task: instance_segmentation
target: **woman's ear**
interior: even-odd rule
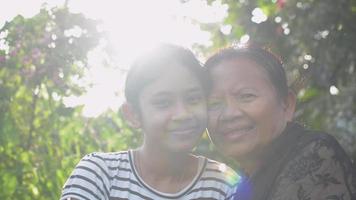
[[[122,113],[125,120],[128,124],[130,126],[133,128],[137,128],[135,129],[141,128],[141,124],[139,114],[137,110],[137,109],[134,108],[133,105],[126,102],[121,106],[120,111]]]
[[[286,99],[285,102],[285,114],[287,121],[292,121],[293,119],[294,114],[296,105],[296,98],[297,100],[295,92],[291,90],[288,90],[288,94]]]

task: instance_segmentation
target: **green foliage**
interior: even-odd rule
[[[42,9],[34,18],[25,19],[21,16],[15,17],[11,22],[7,22],[0,31],[1,35],[0,42],[4,46],[0,50],[0,187],[0,199],[58,199],[63,185],[75,165],[84,154],[94,151],[116,151],[133,147],[139,143],[137,133],[130,131],[123,123],[120,116],[110,113],[106,113],[94,120],[82,117],[80,107],[74,108],[67,108],[63,103],[63,98],[68,96],[81,94],[85,88],[76,83],[81,78],[86,67],[86,58],[88,51],[96,47],[102,34],[97,29],[97,22],[86,18],[82,15],[69,13],[66,8],[55,8],[51,10]]]

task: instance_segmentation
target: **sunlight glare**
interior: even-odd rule
[[[220,31],[225,35],[229,35],[230,34],[232,30],[232,26],[228,24],[229,25],[223,25],[220,27]]]
[[[251,20],[252,21],[255,23],[259,24],[267,20],[267,17],[262,10],[263,9],[256,7],[258,8],[256,8],[252,11],[252,15]]]
[[[240,39],[240,43],[242,44],[245,44],[249,41],[250,37],[248,34],[243,35]]]
[[[71,13],[82,13],[88,18],[100,20],[103,23],[96,28],[100,31],[104,31],[108,34],[110,47],[113,46],[115,55],[114,60],[109,62],[105,55],[102,54],[103,44],[88,54],[88,61],[89,69],[85,68],[85,76],[82,80],[77,76],[73,78],[73,82],[83,86],[91,83],[92,87],[87,88],[87,93],[79,97],[72,96],[63,98],[65,105],[69,107],[74,107],[80,105],[84,105],[83,115],[89,117],[96,117],[108,109],[116,111],[123,101],[123,90],[125,75],[133,59],[138,55],[160,42],[172,43],[192,49],[193,45],[200,45],[208,47],[212,45],[211,36],[209,32],[201,30],[198,23],[220,23],[227,17],[228,5],[219,0],[212,2],[210,6],[205,0],[193,0],[184,2],[180,0],[132,0],[128,1],[106,0],[101,1],[65,0],[31,0],[31,2],[16,0],[6,2],[6,9],[3,9],[0,18],[0,27],[2,27],[6,21],[12,20],[18,13],[26,18],[36,15],[39,11],[41,7],[50,8],[57,6],[63,6],[66,2]],[[79,38],[86,32],[79,27],[75,27],[64,32],[65,37],[74,37]],[[1,38],[6,37],[6,32],[0,32],[0,49],[8,51],[9,47]],[[52,42],[47,46],[50,48],[56,48],[57,35],[51,35]],[[230,26],[225,26],[221,30],[226,34],[232,31]],[[51,31],[55,25],[49,23],[45,28],[46,31]],[[69,38],[68,43],[74,43],[74,38]],[[0,57],[0,62],[6,58]],[[197,55],[199,59],[203,55]],[[84,69],[84,63],[80,64]],[[75,66],[79,63],[73,63]]]
[[[211,23],[215,23],[223,20],[227,15],[227,5],[217,1],[210,6],[204,1],[190,1],[183,3],[178,0],[159,0],[145,1],[141,0],[121,1],[108,0],[104,2],[92,1],[69,1],[69,7],[72,12],[81,12],[91,18],[102,20],[103,24],[99,28],[108,32],[108,36],[115,53],[114,69],[110,69],[102,66],[103,55],[95,53],[90,55],[96,58],[89,58],[89,65],[94,67],[90,70],[91,78],[93,82],[93,87],[88,89],[87,94],[82,97],[72,97],[77,100],[67,99],[68,106],[84,104],[83,115],[89,117],[95,117],[108,109],[117,110],[124,100],[123,87],[124,87],[125,73],[129,68],[130,64],[136,56],[149,49],[158,43],[162,42],[171,43],[190,48],[195,44],[207,46],[212,45],[210,32],[202,31],[196,22]],[[74,29],[66,34],[79,34],[80,31]]]
[[[330,85],[329,91],[331,95],[338,95],[339,94],[339,90],[336,86],[332,85],[331,87]]]

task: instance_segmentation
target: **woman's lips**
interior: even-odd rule
[[[247,126],[245,126],[233,128],[225,128],[225,129],[221,131],[221,133],[223,136],[225,140],[236,140],[245,135],[251,133],[251,131],[255,129],[255,127],[251,125]]]

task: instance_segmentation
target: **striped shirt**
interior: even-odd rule
[[[137,200],[144,199],[154,200],[167,199],[183,199],[181,200],[204,199],[214,200],[221,199],[225,199],[233,193],[233,188],[238,181],[239,177],[232,169],[221,163],[199,156],[199,167],[198,172],[191,183],[179,192],[175,193],[164,193],[156,190],[145,183],[138,174],[133,163],[133,155],[132,151],[124,151],[113,153],[92,153],[85,156],[78,164],[66,182],[63,188],[61,199],[62,200],[72,197],[81,200],[116,200],[133,199]]]

